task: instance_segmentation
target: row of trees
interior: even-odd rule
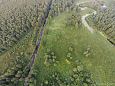
[[[115,14],[114,11],[113,13],[111,9],[101,10],[102,9],[98,10],[97,14],[93,16],[94,23],[96,24],[97,29],[107,35],[107,38],[112,42],[113,42],[114,45],[115,43],[115,21],[114,23],[115,18]]]
[[[70,11],[75,10],[77,9],[76,5],[75,0],[54,0],[53,3],[52,7],[50,8],[52,8],[50,14],[51,17],[57,16],[61,13],[66,11]]]
[[[13,86],[17,84],[18,84],[19,81],[22,81],[25,76],[26,72],[27,71],[23,70],[25,67],[27,62],[28,64],[29,61],[28,56],[30,55],[26,53],[18,53],[18,57],[17,55],[16,57],[12,59],[12,62],[11,61],[9,65],[11,68],[8,68],[3,75],[0,76],[0,85],[4,86],[8,85],[9,86]],[[12,63],[13,65],[12,67],[11,67]]]
[[[85,7],[85,6],[93,9],[97,11],[97,14],[95,15],[93,15],[89,18],[91,19],[93,19],[91,20],[95,23],[94,24],[98,30],[102,32],[106,35],[108,40],[113,44],[115,45],[115,21],[114,23],[115,17],[115,13],[114,9],[112,9],[106,6],[104,6],[103,2],[98,2],[100,1],[96,2],[89,2],[86,4],[82,4],[81,6]],[[89,5],[90,4],[92,5]]]
[[[36,0],[32,1],[33,0],[20,0],[22,1],[16,0],[5,0],[7,1],[3,3],[0,8],[0,13],[1,11],[0,18],[0,45],[1,43],[0,48],[0,53],[1,53],[5,50],[6,50],[10,47],[11,47],[15,44],[24,36],[31,31],[32,31],[36,28],[38,27],[39,17],[41,17],[41,16],[44,11],[45,5],[46,5],[46,1],[44,0],[39,0],[41,1]]]
[[[12,10],[11,14],[9,11],[6,17],[2,15],[1,19],[3,19],[1,24],[2,25],[1,28],[1,33],[3,34],[0,34],[1,35],[4,37],[5,36],[11,36],[13,37],[9,38],[9,43],[11,43],[13,41],[14,37],[14,33],[15,33],[16,37],[17,37],[17,34],[20,36],[17,38],[16,39],[16,42],[20,40],[22,37],[23,36],[30,32],[31,30],[32,32],[35,28],[36,34],[38,31],[38,29],[44,25],[45,24],[43,24],[46,19],[44,20],[47,9],[48,3],[49,1],[44,0],[43,2],[43,0],[39,1],[41,0],[32,1],[28,2],[26,1],[28,0],[23,0],[25,1],[28,3],[22,2],[21,6],[15,8],[15,10]],[[16,54],[16,57],[11,61],[14,61],[9,63],[12,63],[14,66],[13,70],[12,68],[8,68],[4,75],[0,79],[0,85],[1,85],[5,84],[4,85],[12,86],[19,85],[17,86],[22,86],[22,84],[20,85],[19,84],[23,82],[25,77],[29,76],[28,75],[28,71],[31,70],[26,68],[26,67],[29,62],[29,61],[28,57],[30,57],[30,55],[26,56],[26,52],[22,52],[20,56],[20,54],[17,56]],[[5,30],[10,31],[8,32],[12,34],[9,34],[5,35],[6,33],[4,32]],[[6,24],[5,22],[4,24],[4,20],[7,20]],[[6,46],[2,44],[3,48],[4,47]],[[8,2],[9,4],[7,5],[10,5],[10,2]],[[4,41],[4,38],[1,39]],[[5,19],[2,18],[5,17]],[[14,31],[18,32],[16,33]],[[15,1],[18,2],[17,0]],[[12,47],[11,44],[10,46]],[[8,41],[7,39],[6,41]],[[17,52],[19,53],[21,52]]]

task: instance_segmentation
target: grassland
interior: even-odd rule
[[[93,34],[90,33],[85,27],[79,28],[78,28],[71,26],[67,27],[66,24],[67,18],[72,14],[68,13],[65,13],[57,17],[52,20],[50,20],[46,27],[46,29],[42,42],[38,57],[37,56],[36,63],[34,69],[36,71],[38,80],[39,82],[37,83],[44,82],[45,82],[45,79],[48,79],[48,75],[53,72],[55,71],[59,72],[62,76],[66,76],[67,77],[71,74],[74,67],[75,67],[76,61],[80,60],[83,64],[84,66],[84,70],[89,70],[92,75],[94,81],[100,86],[107,86],[107,84],[110,86],[114,86],[115,70],[114,72],[115,67],[111,65],[115,65],[115,52],[114,54],[115,48],[101,35],[99,34],[101,33],[96,32]],[[55,53],[56,59],[59,62],[53,65],[55,66],[50,65],[54,63],[48,63],[47,61],[47,57],[44,56],[47,55],[48,52],[52,52]],[[69,51],[69,47],[70,49],[72,46],[73,52]],[[69,58],[67,56],[69,52],[71,54]]]

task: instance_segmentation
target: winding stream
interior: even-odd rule
[[[81,19],[82,19],[82,24],[92,33],[94,33],[94,29],[90,26],[89,25],[86,20],[87,17],[91,15],[96,15],[98,13],[94,10],[92,13],[83,15]],[[83,4],[91,1],[86,1],[84,2],[80,2],[75,5],[78,5]],[[83,7],[81,7],[79,8],[83,11],[89,8],[86,7],[81,8]],[[102,32],[98,32],[104,37],[107,38]],[[106,7],[107,9],[107,6],[105,5],[101,7],[105,8]]]
[[[90,26],[89,25],[86,20],[87,17],[93,14],[95,15],[97,12],[95,11],[90,14],[86,14],[82,16],[81,21],[82,19],[82,23],[92,34],[94,31],[94,29]],[[91,1],[86,1],[84,2],[80,2],[76,4],[76,5],[80,6],[78,5],[83,4]],[[83,7],[83,9],[81,6],[80,8],[82,11],[87,9],[87,7]]]

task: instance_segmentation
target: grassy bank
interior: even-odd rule
[[[70,77],[72,74],[73,69],[77,66],[79,61],[83,64],[82,66],[80,65],[81,70],[82,68],[83,65],[83,70],[89,70],[93,77],[92,77],[96,82],[99,86],[102,84],[106,85],[115,82],[114,80],[115,76],[115,72],[114,71],[115,67],[110,65],[115,65],[115,52],[114,54],[115,49],[104,37],[97,32],[93,34],[90,33],[86,28],[82,27],[83,28],[78,28],[71,26],[66,26],[66,23],[68,16],[72,15],[68,13],[59,16],[50,21],[48,25],[47,23],[46,29],[42,42],[38,57],[37,56],[36,62],[34,66],[34,70],[36,71],[37,81],[38,84],[44,83],[48,84],[48,80],[50,83],[50,78],[47,78],[56,71],[57,72],[62,76],[66,77]],[[57,57],[53,58],[54,62],[52,60],[52,55]],[[113,85],[110,86],[114,86],[114,83]],[[61,85],[64,86],[66,85]],[[74,86],[76,85],[71,85]]]

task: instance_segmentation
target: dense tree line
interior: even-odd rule
[[[12,62],[14,66],[10,68],[7,69],[5,73],[1,76],[0,77],[0,85],[5,86],[12,86],[16,85],[21,81],[24,79],[22,78],[26,76],[25,75],[26,71],[22,69],[26,68],[25,67],[27,62],[28,63],[29,62],[28,55],[27,55],[24,53],[20,53],[20,55],[16,56],[16,57]]]
[[[113,13],[111,9],[108,9],[104,10],[98,10],[97,14],[93,16],[94,23],[96,24],[97,29],[107,35],[108,40],[109,40],[115,44],[115,21],[114,23],[115,18],[115,14],[114,11]]]
[[[114,9],[109,8],[111,7],[104,6],[105,3],[103,2],[98,2],[100,1],[96,2],[88,2],[87,4],[83,4],[80,6],[85,7],[92,8],[93,9],[97,12],[96,15],[93,15],[89,17],[90,20],[91,18],[93,22],[97,29],[102,32],[106,35],[108,40],[113,44],[115,45],[115,21],[114,23],[115,19],[115,13]],[[92,5],[89,5],[90,4]]]
[[[51,17],[57,16],[61,13],[67,11],[77,10],[77,7],[75,1],[77,0],[53,0],[53,4],[51,8],[52,8],[50,14]]]
[[[31,31],[35,30],[33,29],[38,29],[38,25],[39,19],[44,11],[46,5],[46,1],[44,0],[39,0],[41,1],[36,0],[32,1],[32,0],[5,0],[0,7],[0,45],[1,43],[0,48],[0,53],[6,50],[10,47],[11,47],[15,44],[23,37],[28,33]]]
[[[15,33],[16,37],[18,33],[19,36],[20,37],[15,40],[18,41],[25,35],[31,31],[35,30],[37,34],[39,28],[40,30],[42,26],[43,27],[46,20],[46,16],[45,15],[48,9],[47,10],[47,5],[49,4],[48,0],[47,1],[45,0],[46,1],[41,0],[41,1],[36,0],[34,3],[34,1],[27,3],[24,4],[24,8],[22,4],[20,8],[17,8],[10,13],[8,12],[7,19],[6,17],[7,22],[2,24],[1,26],[1,30],[2,34],[0,35],[4,36],[2,37],[7,36],[5,35],[8,30],[10,32],[8,33],[12,33],[7,35],[9,36],[11,35],[12,37],[13,38],[9,38],[9,43],[13,41],[12,39],[15,38],[12,35],[14,35],[14,33]],[[23,80],[23,78],[27,77],[28,71],[27,69],[26,71],[26,67],[29,62],[28,56],[29,58],[30,56],[31,55],[27,56],[25,55],[28,53],[23,53],[22,51],[21,56],[18,52],[19,55],[11,61],[14,61],[9,63],[15,64],[14,65],[14,69],[10,68],[6,69],[9,70],[4,73],[6,74],[3,74],[2,79],[0,76],[0,85],[2,84],[6,86],[6,85],[10,86],[14,86],[18,84],[21,84],[19,83],[17,82],[22,82]],[[9,26],[8,28],[8,24],[10,26],[11,24],[11,29]],[[2,32],[5,30],[3,29],[7,30],[6,32]],[[14,31],[18,31],[17,32],[16,34]],[[5,18],[3,21],[1,20],[3,22],[4,22]],[[4,44],[3,48],[5,46]],[[1,39],[4,40],[3,38]],[[12,47],[11,44],[10,46]],[[21,86],[23,85],[19,85]],[[3,26],[5,27],[2,27]]]

